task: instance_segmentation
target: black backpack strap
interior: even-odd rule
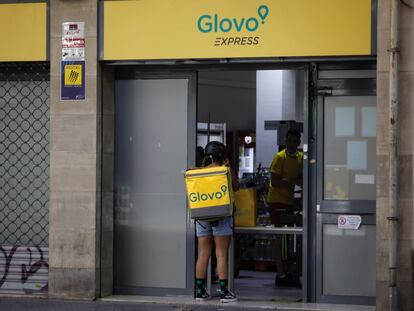
[[[206,229],[206,227],[202,225],[200,221],[197,219],[195,219],[195,223],[197,223],[204,229]]]

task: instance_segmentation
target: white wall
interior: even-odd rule
[[[257,72],[257,100],[256,113],[257,117],[256,128],[256,161],[255,166],[258,166],[260,162],[265,167],[269,167],[272,159],[278,149],[277,140],[277,130],[264,130],[264,125],[265,121],[294,120],[298,122],[303,122],[304,79],[304,72],[292,70],[262,70]]]
[[[282,120],[282,70],[265,70],[263,71],[257,71],[257,101],[256,112],[257,116],[256,129],[256,166],[258,166],[260,162],[265,167],[269,167],[274,154],[277,148],[277,130],[264,130],[264,124],[265,120]]]
[[[282,73],[282,120],[294,120],[297,122],[303,122],[304,118],[303,114],[304,112],[303,99],[304,101],[304,72],[297,70],[283,70]]]

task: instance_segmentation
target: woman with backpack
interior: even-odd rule
[[[233,217],[229,216],[214,221],[204,220],[196,220],[196,233],[198,240],[198,256],[196,266],[196,301],[204,301],[210,298],[206,290],[206,280],[208,263],[212,254],[213,242],[215,245],[215,253],[217,260],[217,270],[219,278],[220,290],[220,302],[224,303],[237,301],[235,294],[228,290],[228,251],[233,233]],[[226,147],[221,142],[213,141],[206,145],[205,150],[205,157],[202,164],[203,167],[210,167],[228,165],[228,161],[226,155]],[[236,177],[232,174],[232,185],[234,192],[240,188]]]

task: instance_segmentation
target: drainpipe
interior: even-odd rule
[[[399,15],[399,0],[391,0],[391,15],[390,38],[390,46],[389,50],[390,60],[389,83],[389,116],[390,120],[389,135],[390,148],[389,191],[390,202],[389,215],[387,218],[390,230],[389,245],[389,310],[394,311],[398,311],[397,272],[398,250],[398,230],[399,226],[398,193],[398,130],[398,65],[399,43],[398,33]]]

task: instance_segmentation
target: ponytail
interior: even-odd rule
[[[210,154],[203,158],[202,165],[202,167],[205,167],[215,162],[219,163],[219,165],[223,165],[224,162],[221,156],[217,157],[214,157],[214,156]]]
[[[213,159],[212,155],[207,155],[209,156],[204,157],[202,161],[202,167],[205,167],[213,163]]]

